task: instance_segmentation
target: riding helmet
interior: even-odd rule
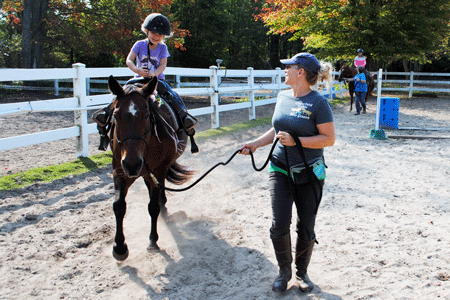
[[[362,52],[363,53],[364,52],[363,49],[362,50],[361,48],[357,50],[357,53]]]
[[[142,25],[142,28],[144,28],[150,31],[154,32],[168,36],[170,36],[171,31],[171,27],[170,22],[167,17],[161,14],[157,13],[153,13],[149,15],[148,15],[144,21]]]

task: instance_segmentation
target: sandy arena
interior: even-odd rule
[[[367,138],[375,123],[375,104],[373,96],[366,115],[355,116],[348,111],[348,104],[335,106],[333,110],[337,136],[335,146],[326,149],[327,174],[324,195],[318,215],[316,230],[318,240],[308,272],[316,287],[309,295],[300,293],[293,278],[286,293],[278,295],[271,291],[271,284],[278,271],[269,235],[271,219],[267,169],[261,172],[253,171],[249,157],[239,155],[229,165],[219,167],[191,190],[181,193],[168,193],[167,213],[159,217],[159,251],[148,251],[150,222],[147,210],[148,196],[143,180],[138,180],[128,194],[124,229],[131,256],[124,262],[116,262],[111,254],[115,227],[112,205],[114,197],[111,168],[12,191],[2,192],[0,196],[0,288],[0,299],[251,299],[450,299],[450,139],[399,139],[377,140]],[[440,131],[386,131],[387,135],[392,134],[450,137],[449,98],[427,98],[401,99],[399,126],[447,129]],[[51,165],[74,159],[75,142],[68,140],[0,152],[1,176],[26,170],[33,167]],[[216,163],[225,160],[246,141],[255,138],[269,129],[268,125],[197,142],[201,152],[193,155],[187,151],[178,162],[198,171],[191,182]],[[1,137],[73,125],[73,116],[68,114],[34,114],[0,117]],[[245,110],[221,115],[223,126],[244,121],[249,114]],[[254,153],[259,166],[263,163],[270,149],[266,147]],[[271,115],[273,106],[258,109],[258,117]],[[91,154],[97,153],[97,135],[91,135]],[[201,117],[199,130],[209,129],[209,118]]]

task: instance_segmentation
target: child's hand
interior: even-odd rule
[[[138,76],[139,74],[142,77],[149,77],[149,72],[150,72],[147,68],[141,67],[137,69]]]

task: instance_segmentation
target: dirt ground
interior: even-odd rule
[[[348,103],[333,107],[337,138],[335,145],[326,149],[327,176],[324,194],[317,218],[316,232],[319,242],[315,248],[308,273],[317,287],[309,294],[300,294],[294,278],[290,283],[288,291],[282,295],[275,295],[270,288],[277,269],[269,234],[271,218],[267,171],[253,172],[249,157],[237,156],[229,165],[219,167],[194,188],[184,193],[168,193],[167,211],[159,217],[159,251],[147,250],[150,221],[147,211],[148,197],[144,183],[140,180],[133,185],[127,197],[128,207],[124,225],[130,256],[125,262],[116,262],[111,254],[115,227],[112,205],[114,194],[111,169],[107,168],[91,173],[0,193],[0,272],[0,299],[285,299],[450,299],[450,189],[449,185],[450,161],[449,139],[437,139],[450,135],[449,97],[401,99],[399,126],[443,129],[438,131],[386,130],[387,135],[429,135],[423,139],[397,139],[378,140],[367,138],[375,122],[375,103],[372,97],[365,115],[356,116],[348,111]],[[35,167],[60,163],[74,158],[74,141],[67,140],[0,152],[1,176]],[[195,179],[217,162],[224,161],[246,141],[256,138],[271,127],[267,125],[200,141],[198,154],[185,153],[178,162],[197,170]],[[1,137],[72,125],[74,117],[69,114],[48,113],[7,116],[0,117]],[[248,111],[224,113],[222,126],[244,121],[248,118]],[[255,152],[257,164],[261,166],[270,149],[266,147]],[[258,108],[258,117],[271,115],[274,106]],[[97,135],[91,135],[91,154],[97,153]],[[199,130],[208,129],[209,120],[200,118]]]

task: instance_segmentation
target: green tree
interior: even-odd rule
[[[11,68],[22,65],[21,43],[22,39],[19,29],[20,20],[17,14],[14,10],[8,11],[2,10],[0,13],[0,68]]]
[[[170,0],[161,0],[157,1],[145,0],[138,1],[132,0],[111,0],[79,1],[75,0],[67,1],[53,0],[47,19],[48,27],[47,44],[52,46],[52,51],[47,51],[49,59],[57,61],[61,57],[66,57],[66,64],[71,64],[75,62],[84,62],[90,67],[98,67],[124,65],[124,59],[135,41],[146,37],[140,30],[141,25],[147,14],[157,11],[162,11],[164,6],[170,4]]]
[[[189,35],[185,37],[184,50],[171,49],[171,58],[168,64],[177,66],[205,68],[216,64],[216,59],[223,59],[223,67],[239,69],[250,67],[259,68],[269,68],[268,43],[270,38],[266,34],[268,29],[261,21],[255,20],[254,15],[261,3],[256,3],[252,0],[174,0],[171,9],[174,19],[178,21],[181,27],[189,31]]]
[[[386,62],[401,60],[416,60],[424,63],[429,60],[429,54],[434,54],[445,49],[448,44],[450,29],[449,25],[450,7],[450,2],[446,0],[427,1],[423,0],[327,0],[293,1],[266,0],[265,10],[260,16],[271,29],[272,33],[281,33],[292,32],[294,40],[303,39],[306,46],[310,51],[315,52],[321,57],[334,60],[343,59],[352,60],[356,54],[356,49],[363,48],[370,58]]]
[[[174,51],[174,49],[170,49],[172,56],[169,61],[169,65],[188,67],[207,67],[215,64],[216,59],[220,58],[224,59],[226,52],[227,33],[229,29],[229,15],[226,11],[225,1],[221,0],[174,0],[171,6],[171,10],[175,20],[179,21],[181,27],[189,31],[189,35],[185,37],[184,51]]]

